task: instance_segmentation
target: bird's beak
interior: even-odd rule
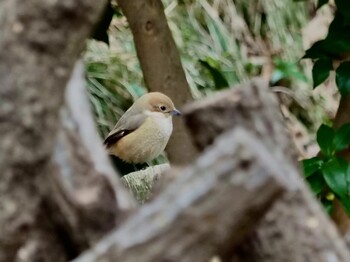
[[[171,111],[170,110],[170,115],[174,116],[178,116],[182,115],[180,111],[176,109],[175,109]]]

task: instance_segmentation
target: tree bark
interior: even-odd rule
[[[147,169],[134,172],[130,173],[126,175],[121,178],[121,182],[127,187],[134,196],[138,203],[142,204],[146,202],[151,196],[154,188],[161,178],[164,172],[170,169],[169,164],[160,164],[162,165],[152,166],[147,168]]]
[[[89,107],[89,102],[85,91],[85,82],[82,63],[78,63],[67,88],[66,97],[67,104],[61,111],[60,118],[62,125],[59,130],[54,152],[47,170],[48,176],[42,176],[40,181],[37,181],[37,187],[41,194],[42,198],[38,213],[35,218],[36,222],[25,243],[18,251],[16,261],[66,261],[75,257],[103,236],[118,224],[135,204],[120,183],[115,180],[116,176],[108,162],[108,158],[102,146],[102,142],[93,123],[92,114]],[[90,156],[95,158],[90,162]]]
[[[172,99],[177,107],[179,107],[192,100],[190,89],[186,80],[185,74],[181,64],[180,57],[175,43],[169,28],[167,22],[164,12],[164,8],[161,0],[149,0],[145,1],[135,0],[117,0],[118,3],[127,19],[134,38],[137,54],[143,71],[145,82],[150,91],[159,91],[164,93]],[[176,118],[174,121],[174,131],[166,149],[170,162],[174,164],[187,164],[194,160],[197,154],[195,147],[191,143],[190,138],[184,126],[182,119]]]
[[[128,195],[117,192],[117,199],[109,182],[97,167],[95,162],[91,162],[87,151],[72,128],[61,124],[59,111],[63,103],[65,87],[75,62],[84,46],[84,42],[90,33],[92,26],[103,7],[104,2],[72,0],[54,1],[37,0],[24,2],[16,0],[9,0],[1,2],[0,76],[2,83],[0,89],[0,212],[0,261],[66,261],[73,258],[117,224],[124,212],[116,213],[124,206],[124,210],[128,210]],[[91,216],[89,212],[100,213],[99,217]],[[67,117],[68,123],[74,126],[76,123]]]
[[[205,261],[216,254],[225,255],[253,229],[257,222],[284,190],[295,190],[290,185],[282,183],[281,176],[289,172],[287,163],[282,162],[281,166],[276,168],[272,165],[276,160],[276,156],[246,129],[238,129],[223,136],[192,165],[184,169],[168,187],[153,201],[145,205],[126,222],[92,249],[74,261],[79,262],[108,261],[141,261],[145,262],[158,261]]]
[[[295,191],[287,193],[273,205],[250,238],[245,241],[236,251],[236,255],[232,257],[232,261],[249,261],[270,262],[329,261],[330,257],[338,261],[347,261],[350,255],[345,245],[333,224],[326,215],[320,205],[313,197],[306,186],[298,175],[299,169],[290,137],[286,134],[286,130],[283,125],[283,120],[278,108],[276,99],[268,91],[266,83],[256,80],[235,88],[189,106],[185,111],[186,122],[199,149],[203,150],[213,142],[218,135],[231,128],[239,128],[244,127],[256,134],[270,150],[274,151],[277,156],[276,162],[270,165],[282,165],[280,161],[284,158],[288,159],[292,170],[291,174],[285,173],[282,178],[285,182],[296,187]]]

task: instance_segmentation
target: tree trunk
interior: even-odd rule
[[[34,0],[30,1],[7,0],[1,3],[0,76],[2,83],[0,89],[0,208],[0,261],[66,261],[73,258],[117,224],[125,213],[130,207],[127,193],[117,192],[117,198],[106,176],[101,176],[102,169],[97,167],[96,161],[92,161],[89,154],[74,128],[80,125],[68,114],[61,117],[66,120],[62,125],[59,112],[64,100],[65,87],[75,62],[81,51],[93,25],[103,7],[104,1],[73,1],[69,0],[55,1]],[[91,112],[79,112],[84,115]]]
[[[239,128],[244,127],[256,134],[280,159],[270,165],[280,165],[283,158],[289,159],[290,173],[285,173],[282,177],[286,183],[296,186],[296,190],[286,194],[273,205],[252,236],[243,243],[232,261],[244,261],[275,262],[288,261],[292,262],[311,261],[329,261],[330,257],[340,261],[348,261],[350,255],[344,243],[339,236],[336,229],[329,219],[320,205],[313,197],[304,183],[296,173],[300,173],[296,159],[293,146],[284,126],[282,116],[278,111],[277,101],[268,91],[267,85],[261,81],[256,80],[240,86],[242,88],[230,90],[191,105],[185,111],[186,121],[198,148],[202,150],[211,144],[216,138],[220,134],[231,128]]]
[[[117,1],[126,17],[130,26],[134,39],[137,53],[143,72],[146,84],[150,91],[159,91],[168,95],[174,102],[177,108],[192,100],[190,90],[181,63],[179,54],[166,20],[161,0],[119,0]],[[189,136],[184,126],[182,119],[176,118],[174,121],[174,131],[167,147],[167,151],[170,162],[174,164],[187,164],[194,160],[197,154],[195,147],[192,144]]]

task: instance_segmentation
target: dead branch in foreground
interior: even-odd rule
[[[314,261],[321,262],[327,262],[331,256],[338,261],[347,261],[350,255],[344,243],[340,237],[334,225],[327,216],[318,202],[313,197],[309,189],[302,180],[291,140],[283,124],[284,122],[278,108],[277,100],[268,90],[267,84],[260,80],[253,80],[238,87],[220,93],[216,95],[188,106],[185,112],[186,122],[199,149],[203,150],[213,142],[217,136],[233,128],[241,129],[243,127],[255,133],[271,152],[275,152],[277,159],[272,165],[282,165],[283,159],[287,159],[293,174],[298,173],[300,174],[292,176],[285,173],[280,177],[288,184],[293,185],[298,189],[289,192],[278,199],[259,224],[253,235],[238,248],[234,257],[234,261],[279,262],[283,261],[290,262]]]
[[[143,262],[152,261],[203,261],[216,254],[222,255],[230,251],[238,243],[253,229],[259,219],[284,190],[294,190],[287,185],[280,183],[282,174],[289,173],[288,169],[284,169],[285,165],[280,168],[269,164],[275,162],[275,156],[247,130],[239,129],[222,137],[192,165],[183,170],[181,174],[153,201],[145,205],[122,225],[89,251],[76,260],[76,262],[109,261],[140,261],[140,254]]]

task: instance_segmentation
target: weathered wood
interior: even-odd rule
[[[131,197],[120,183],[114,179],[116,175],[108,162],[108,158],[102,146],[102,142],[98,135],[93,121],[85,86],[84,71],[82,63],[78,61],[68,84],[65,99],[65,106],[61,110],[60,119],[62,125],[59,129],[55,147],[51,162],[47,166],[47,170],[42,171],[48,176],[41,176],[40,181],[36,181],[38,190],[42,196],[42,200],[35,218],[37,222],[31,231],[24,245],[20,247],[16,257],[16,262],[37,261],[66,261],[75,257],[83,251],[87,249],[95,242],[112,229],[124,218],[127,212],[135,206]]]
[[[206,261],[215,254],[225,254],[248,233],[276,199],[285,189],[294,190],[289,185],[281,183],[281,174],[289,174],[288,163],[279,167],[272,165],[276,160],[275,156],[253,135],[247,129],[239,129],[222,137],[192,165],[184,169],[166,189],[151,202],[145,205],[114,232],[104,239],[91,250],[81,256],[75,262],[114,261],[141,261],[145,262],[162,261]]]
[[[125,211],[127,212],[137,206],[118,178],[118,176],[112,166],[109,158],[103,145],[96,126],[87,93],[86,89],[85,70],[82,62],[78,61],[66,89],[65,100],[65,107],[62,108],[61,113],[61,122],[66,129],[71,131],[69,132],[75,136],[75,140],[79,141],[84,149],[83,149],[91,162],[87,168],[93,170],[100,175],[106,177],[111,184],[115,192],[118,204],[118,208],[121,212]],[[75,175],[73,171],[72,175],[78,176],[79,172]]]
[[[253,81],[241,84],[229,90],[218,93],[207,98],[188,105],[183,110],[186,124],[192,135],[195,144],[201,151],[213,143],[216,138],[225,131],[237,127],[245,127],[264,139],[265,143],[273,150],[280,151],[281,149],[284,153],[282,158],[286,157],[297,166],[297,155],[292,142],[288,137],[286,128],[284,127],[282,117],[279,113],[278,104],[277,100],[268,91],[267,85],[263,80],[255,79]]]
[[[278,108],[277,100],[268,90],[266,82],[255,80],[230,90],[220,93],[202,101],[189,105],[185,111],[186,122],[199,149],[203,150],[213,142],[217,136],[232,128],[239,128],[244,127],[258,135],[263,143],[269,148],[270,152],[274,152],[277,157],[276,161],[270,164],[276,166],[283,165],[281,160],[288,159],[293,171],[291,176],[285,175],[281,177],[286,183],[296,186],[297,190],[286,194],[273,205],[250,238],[243,243],[236,251],[233,261],[282,262],[294,262],[311,261],[324,262],[332,260],[337,261],[348,261],[350,255],[333,224],[326,215],[319,203],[315,200],[302,180],[300,175],[296,175],[300,171],[296,160],[294,148],[283,124],[283,120]],[[229,259],[228,255],[225,259]]]
[[[159,91],[164,93],[171,97],[177,107],[179,107],[192,100],[192,96],[181,63],[179,53],[166,20],[164,12],[164,7],[161,0],[149,0],[145,1],[133,0],[117,0],[118,3],[126,17],[133,35],[138,58],[140,62],[146,84],[150,91]],[[166,149],[171,163],[176,164],[187,164],[194,160],[197,154],[196,148],[191,144],[191,140],[181,118],[174,118],[174,130]]]
[[[162,175],[165,171],[170,169],[170,164],[160,164],[162,165],[151,166],[146,169],[130,173],[126,175],[121,178],[121,182],[128,188],[129,188],[131,192],[139,203],[142,204],[150,198],[152,194],[152,191],[156,183],[161,179]]]
[[[66,261],[75,257],[121,221],[126,212],[135,204],[120,183],[113,182],[111,169],[107,161],[103,159],[103,150],[100,141],[96,140],[96,129],[92,127],[92,113],[84,107],[79,109],[82,103],[89,104],[84,94],[85,86],[82,66],[72,77],[73,81],[69,83],[66,108],[59,112],[63,104],[65,87],[77,58],[82,50],[95,20],[102,9],[104,2],[66,0],[57,2],[39,0],[25,3],[12,1],[1,1],[1,5],[0,74],[2,82],[0,89],[0,171],[1,175],[0,200],[0,261]],[[93,153],[99,153],[99,158]]]

